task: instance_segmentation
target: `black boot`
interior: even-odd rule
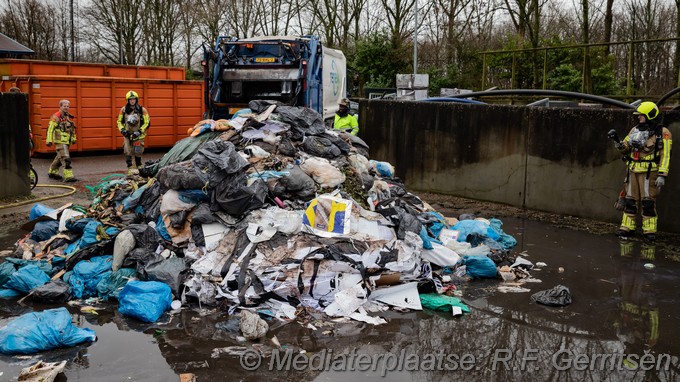
[[[635,232],[633,231],[625,230],[621,228],[617,228],[615,232],[615,235],[621,238],[627,238],[631,237],[635,235]]]

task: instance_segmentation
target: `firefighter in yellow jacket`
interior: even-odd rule
[[[48,177],[54,179],[60,180],[62,179],[66,182],[76,182],[77,180],[74,176],[72,168],[72,163],[69,152],[69,146],[76,143],[76,129],[75,124],[72,119],[75,117],[69,113],[70,105],[70,101],[62,99],[59,103],[59,110],[51,116],[47,131],[46,142],[47,146],[51,147],[54,143],[57,154],[48,171]],[[58,172],[63,165],[63,178]]]
[[[656,199],[660,190],[664,185],[669,169],[672,141],[671,132],[661,124],[660,112],[656,104],[652,102],[642,102],[634,113],[638,118],[639,124],[632,129],[622,142],[616,143],[616,148],[625,155],[628,171],[625,184],[626,195],[622,220],[620,227],[616,230],[616,234],[621,237],[628,237],[635,234],[636,224],[636,217],[640,209],[642,217],[642,229],[644,238],[652,241],[656,239],[657,225]]]
[[[358,135],[359,129],[357,118],[353,115],[349,114],[349,110],[350,102],[346,97],[340,101],[339,105],[339,109],[336,113],[334,117],[334,129],[346,131],[353,135]]]
[[[117,125],[120,132],[124,137],[124,153],[128,170],[128,175],[134,175],[139,174],[139,169],[142,164],[142,155],[144,151],[144,140],[146,136],[146,132],[150,124],[150,117],[146,108],[142,107],[139,103],[139,95],[134,91],[130,90],[126,95],[126,105],[122,107],[117,120]]]

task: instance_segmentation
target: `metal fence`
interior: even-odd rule
[[[680,73],[678,73],[680,65],[676,58],[678,38],[663,38],[659,39],[636,40],[605,43],[578,44],[559,46],[524,49],[489,51],[480,52],[483,63],[481,83],[481,89],[499,85],[498,79],[490,79],[489,66],[489,58],[511,55],[510,76],[510,86],[515,87],[517,76],[519,61],[522,55],[535,54],[532,58],[536,63],[536,56],[542,56],[541,89],[548,89],[549,51],[578,49],[582,51],[582,70],[581,92],[592,92],[592,89],[588,89],[591,70],[590,60],[592,47],[608,47],[613,50],[610,54],[614,55],[616,62],[615,72],[625,75],[625,95],[619,97],[630,98],[637,95],[648,96],[655,92],[664,92],[670,87],[680,86]],[[651,57],[655,60],[654,66],[648,61]],[[653,49],[651,44],[663,44]],[[509,68],[504,68],[506,74]],[[617,95],[607,95],[615,98]]]

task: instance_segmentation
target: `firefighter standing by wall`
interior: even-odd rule
[[[146,136],[146,131],[150,124],[150,118],[147,109],[139,105],[139,95],[134,91],[131,90],[126,93],[126,104],[121,110],[117,120],[117,125],[119,130],[124,137],[124,153],[128,170],[128,175],[134,175],[139,174],[138,168],[142,165],[142,156],[144,149],[144,140]]]
[[[655,240],[657,229],[657,215],[655,202],[660,190],[664,185],[669,169],[672,140],[671,133],[666,127],[662,126],[659,108],[652,102],[642,102],[634,113],[638,117],[639,123],[629,133],[623,141],[616,143],[616,148],[626,156],[628,171],[625,183],[625,194],[624,211],[621,225],[616,231],[617,236],[628,237],[635,234],[637,212],[641,209],[643,236],[649,240]]]
[[[66,182],[76,182],[77,180],[74,176],[71,164],[72,164],[69,152],[69,146],[76,143],[76,128],[72,119],[75,117],[69,113],[70,105],[70,101],[62,99],[59,103],[59,110],[51,116],[47,131],[46,144],[50,148],[54,143],[57,154],[48,171],[48,177],[54,179],[60,180],[62,179]],[[63,178],[58,172],[63,165]]]

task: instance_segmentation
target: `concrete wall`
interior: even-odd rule
[[[613,222],[620,222],[620,214],[613,206],[626,174],[620,155],[606,135],[613,127],[623,139],[635,121],[630,111],[618,109],[594,109],[554,108],[374,100],[360,102],[360,136],[369,144],[372,159],[387,161],[395,165],[397,176],[403,179],[410,189],[435,192],[557,213]],[[658,201],[659,230],[680,232],[680,207],[671,203],[680,190],[680,166],[677,154],[671,160],[670,175]],[[680,112],[667,112],[664,120],[675,137],[680,137]]]
[[[0,93],[0,198],[10,196],[26,195],[30,194],[30,187],[28,179],[29,165],[29,143],[28,120],[28,104],[26,94],[16,93]]]

